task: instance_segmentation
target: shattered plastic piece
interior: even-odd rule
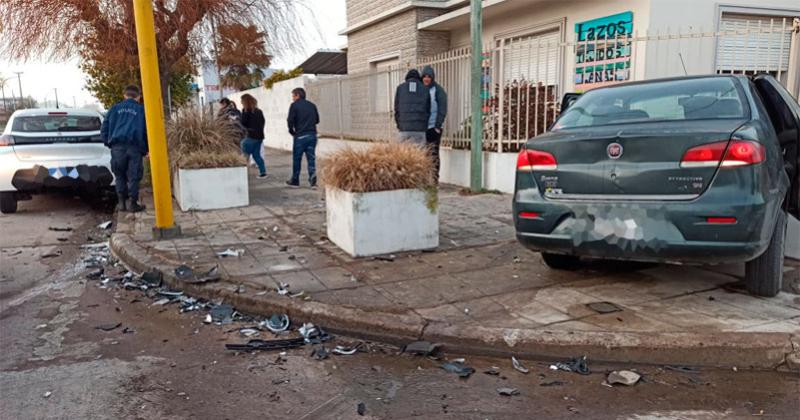
[[[520,394],[519,390],[515,388],[497,388],[498,395],[499,394],[503,396],[515,396]]]
[[[104,268],[100,267],[86,274],[86,278],[91,280],[98,279],[104,274]]]
[[[522,365],[519,361],[519,360],[512,356],[512,364],[515,370],[516,370],[524,374],[529,374],[530,370]]]
[[[115,324],[102,324],[95,327],[97,329],[108,332],[114,330],[118,328],[122,325],[121,323],[117,323]]]
[[[50,391],[48,391],[43,394],[44,399],[45,398],[49,398],[52,394],[52,392]]]
[[[360,416],[364,416],[366,412],[366,407],[364,403],[363,402],[359,402],[357,406],[357,414]]]
[[[162,283],[163,279],[163,274],[159,271],[149,271],[142,274],[141,279],[148,287],[160,287]]]
[[[561,386],[565,385],[565,383],[560,381],[550,381],[541,383],[540,382],[540,386],[544,387]]]
[[[395,255],[384,255],[380,256],[376,256],[375,259],[381,261],[390,262],[394,262],[396,258]]]
[[[278,294],[283,296],[289,294],[289,285],[286,283],[279,283],[278,287],[277,285],[277,290]]]
[[[47,253],[42,255],[41,256],[42,259],[46,259],[53,258],[61,256],[63,252],[61,250],[57,250],[57,251],[51,253]]]
[[[293,298],[306,298],[306,294],[305,291],[301,291],[301,292],[295,294],[291,294],[290,297]]]
[[[183,281],[193,279],[194,275],[193,269],[185,265],[181,265],[175,269],[175,274],[178,279]]]
[[[199,276],[192,275],[190,278],[182,279],[185,283],[194,284],[201,283],[205,283],[219,281],[221,278],[219,271],[219,267],[217,264],[205,273]]]
[[[683,366],[676,366],[668,365],[664,367],[667,371],[668,370],[685,373],[695,374],[700,372],[699,370],[694,368]]]
[[[224,251],[220,252],[217,253],[217,256],[221,258],[232,257],[240,257],[245,254],[243,253],[246,252],[242,249],[233,250],[229,248]]]
[[[331,351],[335,354],[340,355],[352,355],[358,352],[358,351],[361,346],[361,344],[358,345],[354,347],[347,347],[339,345],[338,345]]]
[[[406,345],[403,351],[406,353],[415,355],[426,356],[432,355],[438,353],[438,352],[442,346],[441,344],[432,343],[427,341],[417,341]]]
[[[632,386],[636,384],[642,377],[638,373],[626,370],[622,370],[620,371],[615,371],[610,373],[607,378],[607,382],[610,384],[620,384],[628,386]]]
[[[224,324],[228,324],[233,322],[233,318],[234,310],[233,306],[226,304],[221,304],[215,306],[211,309],[210,314],[213,322]]]
[[[492,376],[498,376],[500,375],[500,371],[498,367],[495,367],[493,366],[483,372],[485,374]]]
[[[600,314],[605,314],[617,312],[621,312],[622,308],[610,302],[596,302],[585,305],[590,309]]]
[[[476,371],[475,369],[462,363],[456,362],[447,362],[439,366],[443,369],[448,372],[458,374],[459,377],[463,378],[467,378]]]
[[[162,306],[168,304],[172,301],[170,298],[163,298],[158,300],[153,303],[154,306]]]
[[[556,363],[550,366],[550,370],[561,370],[569,372],[574,372],[582,375],[586,375],[590,374],[590,370],[587,362],[586,356],[571,359],[568,363]]]
[[[73,228],[71,227],[54,227],[53,226],[49,227],[50,232],[51,231],[60,232],[69,232],[73,231]]]
[[[173,299],[182,297],[185,294],[181,291],[162,290],[158,292],[158,295],[168,297]]]
[[[265,320],[260,323],[260,327],[261,326],[269,330],[274,333],[279,333],[288,330],[290,324],[290,320],[287,314],[273,314],[270,318]]]
[[[213,318],[212,318],[211,314],[207,314],[204,320],[204,323],[209,324],[213,322]]]
[[[244,351],[254,351],[277,350],[282,350],[298,348],[306,344],[304,338],[294,338],[292,339],[270,340],[264,340],[256,339],[250,340],[245,344],[226,344],[225,346],[227,350]]]
[[[311,355],[311,356],[317,360],[324,360],[328,358],[330,354],[330,353],[323,344],[320,346],[312,350]]]
[[[304,323],[298,330],[298,331],[304,339],[306,343],[319,344],[323,342],[331,340],[331,336],[318,327],[313,324],[309,323]]]
[[[114,221],[107,221],[98,225],[97,228],[105,230],[107,230],[112,226],[113,222]]]
[[[237,294],[244,294],[246,291],[246,289],[244,285],[241,284],[236,287],[235,292]]]
[[[122,331],[123,334],[132,334],[136,332],[136,330],[130,327],[125,327]]]
[[[259,330],[252,328],[243,328],[239,330],[239,331],[241,335],[248,338],[256,336],[259,334]]]

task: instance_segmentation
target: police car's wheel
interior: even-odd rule
[[[0,192],[0,212],[7,214],[15,213],[17,210],[17,200],[14,193],[6,192]]]

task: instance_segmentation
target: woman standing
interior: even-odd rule
[[[240,123],[245,128],[245,137],[241,142],[241,148],[246,157],[252,157],[259,169],[259,173],[258,178],[266,178],[267,176],[264,160],[261,155],[262,144],[265,137],[264,133],[265,119],[261,110],[257,108],[257,101],[251,94],[245,94],[241,96],[242,106],[242,110]]]

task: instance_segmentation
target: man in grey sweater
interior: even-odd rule
[[[447,94],[443,87],[436,83],[434,69],[430,66],[424,66],[422,73],[422,79],[423,83],[429,91],[431,101],[431,105],[426,134],[426,143],[433,165],[433,171],[434,179],[438,184],[440,168],[440,163],[439,152],[443,128],[447,113]]]

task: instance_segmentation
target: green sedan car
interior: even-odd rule
[[[800,157],[800,105],[772,76],[762,75],[756,77],[718,75],[665,79],[623,84],[589,91],[570,104],[549,132],[528,141],[518,158],[513,210],[518,240],[528,248],[541,253],[546,264],[556,270],[576,267],[581,257],[689,264],[710,264],[746,262],[746,282],[749,292],[763,296],[774,296],[781,290],[788,215],[800,216]]]

